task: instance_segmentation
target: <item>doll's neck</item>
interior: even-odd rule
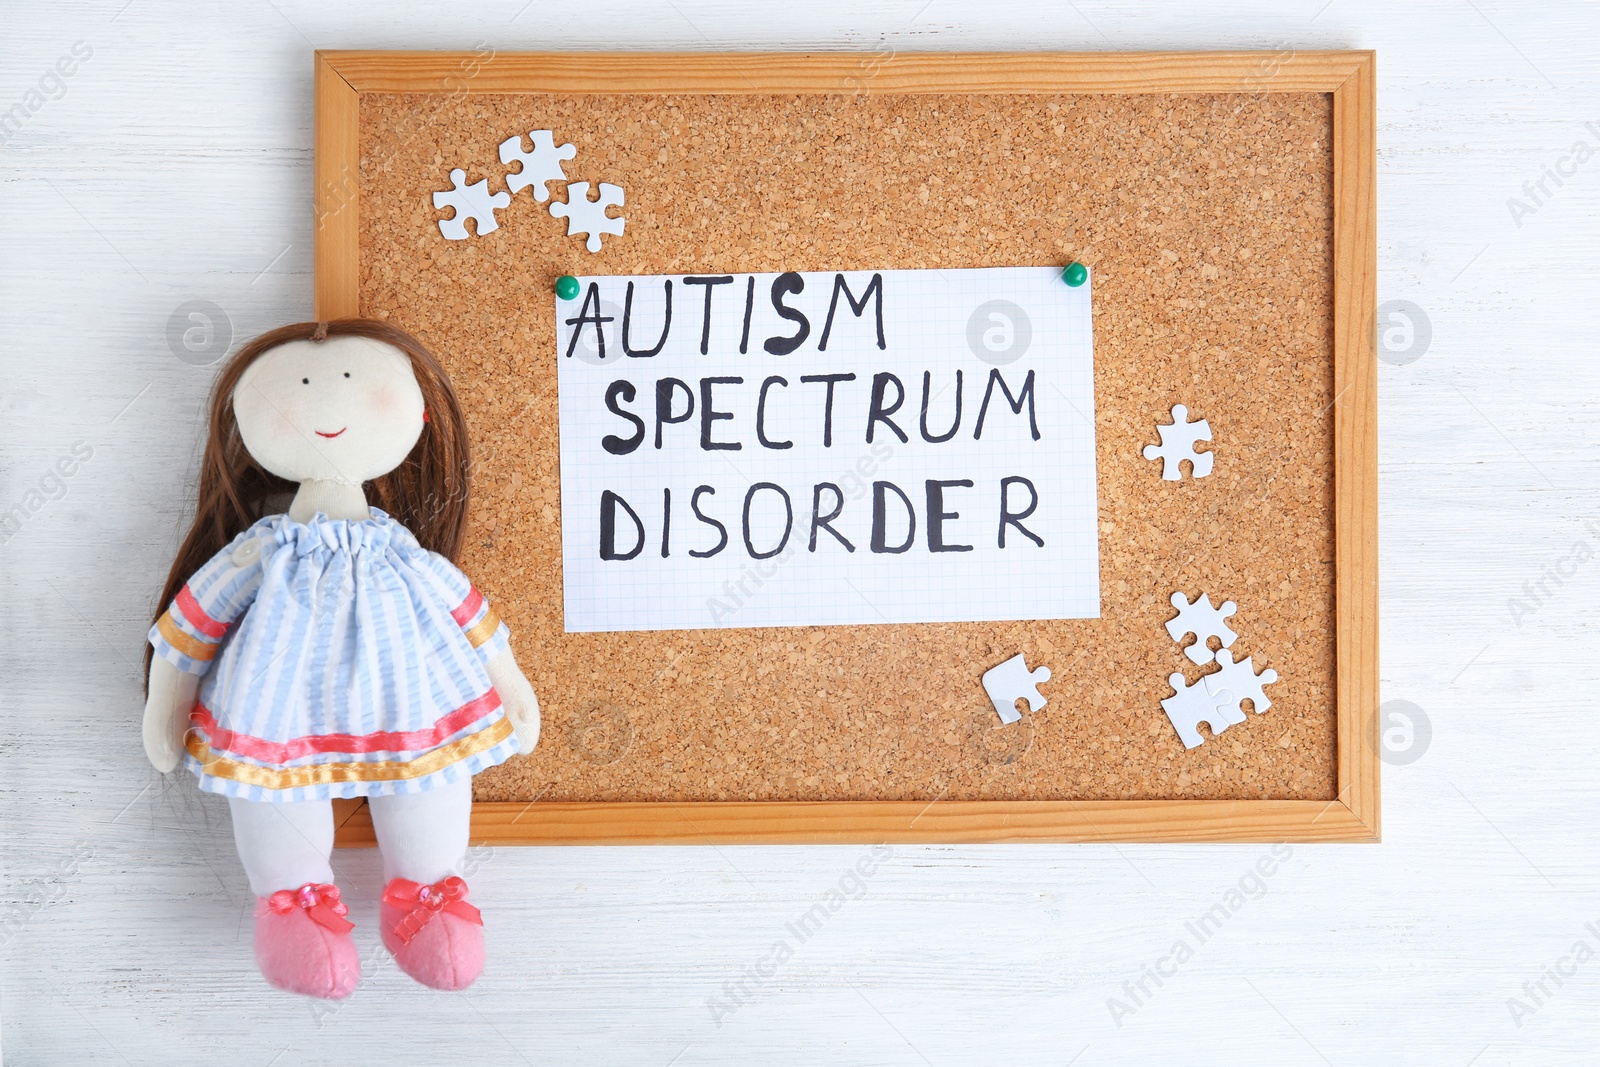
[[[372,516],[362,486],[318,480],[309,480],[302,483],[291,503],[288,512],[290,519],[301,524],[307,523],[319,512],[334,520],[364,521]]]

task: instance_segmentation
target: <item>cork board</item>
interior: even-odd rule
[[[1358,316],[1370,303],[1370,128],[1369,54],[1257,57],[902,57],[867,76],[857,57],[721,57],[478,56],[321,53],[318,71],[318,316],[352,312],[391,320],[422,337],[452,373],[474,436],[474,494],[464,567],[511,624],[517,656],[541,697],[545,733],[538,749],[475,778],[477,836],[502,841],[1375,837],[1376,749],[1363,743],[1376,677],[1372,541],[1371,348]],[[1101,619],[572,634],[563,632],[554,283],[561,274],[664,274],[1050,265],[1076,260],[1093,267]],[[579,146],[567,176],[625,187],[627,232],[593,255],[530,195],[513,197],[493,235],[445,242],[429,197],[458,165],[500,187],[499,141],[533,128]],[[1278,670],[1271,710],[1185,751],[1160,706],[1170,672],[1200,675],[1164,631],[1174,588],[1237,600],[1235,655]],[[1211,424],[1218,461],[1212,477],[1165,483],[1141,451],[1178,401]],[[978,681],[984,669],[1020,651],[1052,668],[1048,709],[1002,728]],[[346,843],[369,837],[358,811],[341,828]],[[1352,209],[1350,172],[1366,169],[1367,193]]]

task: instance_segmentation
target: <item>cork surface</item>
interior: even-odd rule
[[[1323,94],[973,96],[865,94],[854,96],[604,96],[363,94],[359,186],[362,313],[398,322],[430,344],[452,375],[470,420],[476,467],[468,544],[459,562],[510,623],[516,655],[542,699],[544,736],[536,751],[476,777],[478,800],[1329,799],[1335,795],[1330,98]],[[1102,608],[1100,620],[567,635],[563,631],[553,281],[560,275],[1061,265],[1076,258],[1093,267]],[[501,189],[500,140],[541,127],[578,146],[567,177],[625,187],[627,232],[593,256],[526,191],[514,196],[495,233],[454,243],[440,237],[430,195],[457,165]],[[1169,674],[1202,675],[1165,633],[1174,589],[1237,601],[1235,654],[1279,671],[1270,709],[1186,752],[1161,708]],[[1211,424],[1217,463],[1210,478],[1168,483],[1141,453],[1175,402]],[[1019,651],[1052,669],[1045,710],[1002,728],[978,681],[982,671]]]

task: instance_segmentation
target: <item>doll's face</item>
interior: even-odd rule
[[[370,338],[343,336],[320,342],[299,339],[269,350],[247,368],[235,388],[232,403],[242,440],[252,457],[269,472],[294,482],[329,481],[353,485],[388,474],[402,463],[423,430],[424,400],[407,356],[398,349]]]

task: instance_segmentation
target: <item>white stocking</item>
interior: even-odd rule
[[[465,776],[455,783],[439,785],[425,792],[370,797],[369,804],[383,862],[385,883],[397,877],[431,885],[451,875],[458,875],[468,847],[472,794],[470,777]]]
[[[254,894],[263,898],[280,889],[296,889],[308,883],[331,883],[333,876],[329,860],[333,845],[334,825],[331,801],[326,800],[294,803],[276,803],[229,798],[236,846]]]

